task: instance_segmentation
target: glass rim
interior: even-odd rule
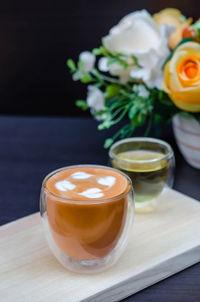
[[[158,162],[167,159],[171,159],[174,155],[174,153],[172,147],[166,142],[160,139],[153,138],[149,137],[135,137],[133,138],[129,138],[120,140],[115,143],[110,147],[109,151],[109,155],[110,159],[116,159],[123,162],[123,161],[129,163],[133,163],[137,165],[144,164],[144,163],[148,164]],[[150,159],[137,161],[138,160],[132,160],[121,158],[114,153],[114,149],[118,146],[122,144],[128,143],[132,143],[130,142],[148,142],[163,145],[161,146],[165,146],[168,152],[161,157],[159,158]]]
[[[96,204],[108,202],[117,200],[128,194],[130,192],[131,188],[134,195],[134,191],[133,187],[132,182],[129,176],[122,172],[117,169],[110,167],[101,165],[89,164],[81,164],[79,165],[72,165],[63,167],[55,170],[46,175],[42,182],[42,191],[46,192],[54,198],[56,198],[60,201],[66,202],[74,204],[84,204],[82,203]],[[62,197],[57,194],[54,193],[47,188],[46,183],[49,178],[57,173],[61,171],[70,169],[71,168],[80,168],[78,167],[82,168],[85,167],[98,168],[110,170],[114,170],[116,173],[120,174],[127,179],[127,186],[123,192],[114,196],[108,198],[94,199],[95,200],[81,199],[79,200]],[[134,202],[134,197],[133,200]]]

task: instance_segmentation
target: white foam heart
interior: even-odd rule
[[[74,179],[86,179],[91,177],[92,175],[88,173],[80,171],[74,173],[70,176]]]
[[[97,180],[98,183],[102,185],[108,186],[110,187],[114,185],[116,181],[116,178],[112,176],[105,176],[107,177],[102,177]]]
[[[78,194],[84,196],[88,198],[100,198],[104,196],[104,193],[102,193],[102,190],[98,188],[92,188],[88,189]]]
[[[67,180],[63,180],[63,181],[56,182],[55,185],[56,188],[61,191],[73,190],[73,189],[77,186],[73,184]]]

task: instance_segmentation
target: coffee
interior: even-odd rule
[[[102,258],[109,254],[115,247],[123,231],[127,215],[128,201],[128,194],[131,189],[131,185],[123,174],[110,168],[103,168],[91,166],[76,166],[58,171],[51,175],[44,183],[44,191],[46,191],[46,206],[48,222],[51,234],[57,246],[66,254],[70,257],[79,260],[90,260]]]

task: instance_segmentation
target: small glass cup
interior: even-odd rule
[[[118,141],[109,149],[109,156],[112,166],[113,167],[127,174],[131,178],[135,195],[135,209],[137,213],[146,213],[153,212],[156,208],[159,199],[158,197],[166,186],[172,188],[174,180],[174,176],[175,160],[173,151],[170,145],[162,140],[144,137],[136,137]]]
[[[78,165],[61,168],[55,171],[46,176],[42,184],[40,202],[40,213],[43,221],[45,232],[50,249],[61,264],[66,268],[72,271],[80,273],[95,273],[106,269],[114,264],[118,259],[125,248],[128,240],[128,236],[130,232],[133,219],[134,209],[134,198],[132,184],[130,178],[122,172],[105,166],[89,165]],[[110,198],[104,199],[84,200],[84,196],[82,200],[75,200],[61,197],[50,191],[47,185],[47,181],[58,172],[73,168],[89,168],[105,169],[118,174],[125,179],[125,190],[121,193]]]

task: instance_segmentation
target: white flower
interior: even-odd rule
[[[104,107],[105,101],[103,93],[100,89],[94,86],[90,85],[88,87],[87,102],[88,108],[89,106],[91,110],[95,112],[101,111]]]
[[[103,57],[99,59],[98,66],[99,70],[103,71],[104,72],[108,72],[109,70],[108,62],[108,58],[107,57]]]
[[[108,58],[104,57],[101,57],[98,63],[98,67],[100,71],[107,72],[109,71],[111,75],[115,76],[119,76],[121,84],[122,83],[126,83],[130,78],[130,73],[132,69],[132,67],[128,67],[127,69],[123,68],[124,67],[116,63],[112,63],[109,67],[108,64]]]
[[[87,73],[91,71],[94,67],[95,63],[95,57],[96,59],[95,55],[88,51],[86,51],[82,52],[79,56],[79,59],[83,64],[84,71]]]
[[[144,85],[140,84],[138,85],[135,87],[134,86],[134,90],[137,94],[139,96],[146,99],[148,98],[150,94],[149,92]]]
[[[119,23],[119,24],[112,28],[107,36],[103,38],[103,46],[112,53],[121,53],[129,57],[134,56],[138,59],[139,65],[142,67],[136,69],[132,66],[125,70],[122,66],[118,65],[118,71],[115,65],[114,74],[111,66],[115,64],[110,65],[109,70],[111,74],[117,75],[126,82],[130,76],[136,79],[142,79],[150,88],[154,87],[161,88],[161,83],[163,76],[162,66],[170,53],[168,45],[169,37],[173,31],[173,27],[168,25],[164,25],[160,27],[156,24],[150,14],[145,10],[134,12],[124,17]]]

